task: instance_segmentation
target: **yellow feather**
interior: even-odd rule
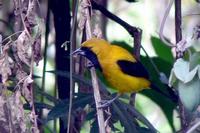
[[[149,88],[150,84],[150,81],[147,79],[141,77],[137,77],[133,76],[123,73],[118,64],[117,63],[118,60],[124,60],[134,62],[136,62],[136,60],[133,55],[132,55],[125,49],[121,47],[114,45],[109,44],[108,42],[102,39],[99,39],[93,38],[87,41],[82,44],[82,47],[87,47],[91,49],[97,56],[99,62],[102,68],[102,71],[104,76],[110,85],[120,93],[133,92],[137,92],[141,90]]]

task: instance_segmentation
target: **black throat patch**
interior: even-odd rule
[[[100,69],[98,70],[102,71],[102,68],[99,62],[96,54],[91,50],[89,49],[91,48],[83,47],[80,49],[82,50],[86,53],[85,54],[84,56],[91,61],[95,68]]]

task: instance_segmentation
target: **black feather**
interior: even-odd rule
[[[138,61],[137,62],[133,62],[125,60],[118,60],[117,63],[122,71],[123,73],[133,76],[138,77],[142,77],[148,79],[149,79],[149,75],[147,71],[143,65]]]
[[[85,55],[84,56],[92,62],[93,66],[101,71],[102,71],[102,68],[99,62],[96,54],[91,50],[89,49],[91,48],[85,47],[81,47],[81,51],[82,49],[85,53]]]
[[[173,91],[173,95],[172,93],[169,95],[164,92],[154,84],[152,84],[151,83],[150,88],[159,93],[167,98],[171,100],[175,103],[179,102],[178,101],[178,97]],[[169,87],[168,85],[167,87]]]

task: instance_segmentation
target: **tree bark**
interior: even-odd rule
[[[69,59],[70,51],[70,45],[67,45],[68,49],[66,52],[63,47],[62,49],[61,46],[64,42],[71,40],[70,39],[70,23],[71,19],[70,12],[70,1],[68,0],[50,0],[50,8],[53,13],[54,17],[54,23],[56,36],[55,40],[56,50],[56,70],[61,71],[70,71],[70,57]],[[56,77],[57,81],[58,95],[59,99],[69,99],[70,85],[70,80],[67,78],[57,75]],[[67,131],[67,122],[66,124],[67,118],[63,118],[61,119],[60,120],[60,133],[66,133]]]

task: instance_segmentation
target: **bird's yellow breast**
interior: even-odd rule
[[[134,62],[136,61],[134,57],[126,50],[120,47],[114,45],[110,45],[109,50],[104,51],[106,52],[101,52],[101,53],[97,55],[99,61],[102,68],[104,77],[105,77],[109,84],[121,93],[132,92],[137,92],[141,90],[146,89],[150,86],[150,82],[147,79],[139,77],[136,77],[123,73],[119,67],[117,63],[118,60],[125,60]]]

